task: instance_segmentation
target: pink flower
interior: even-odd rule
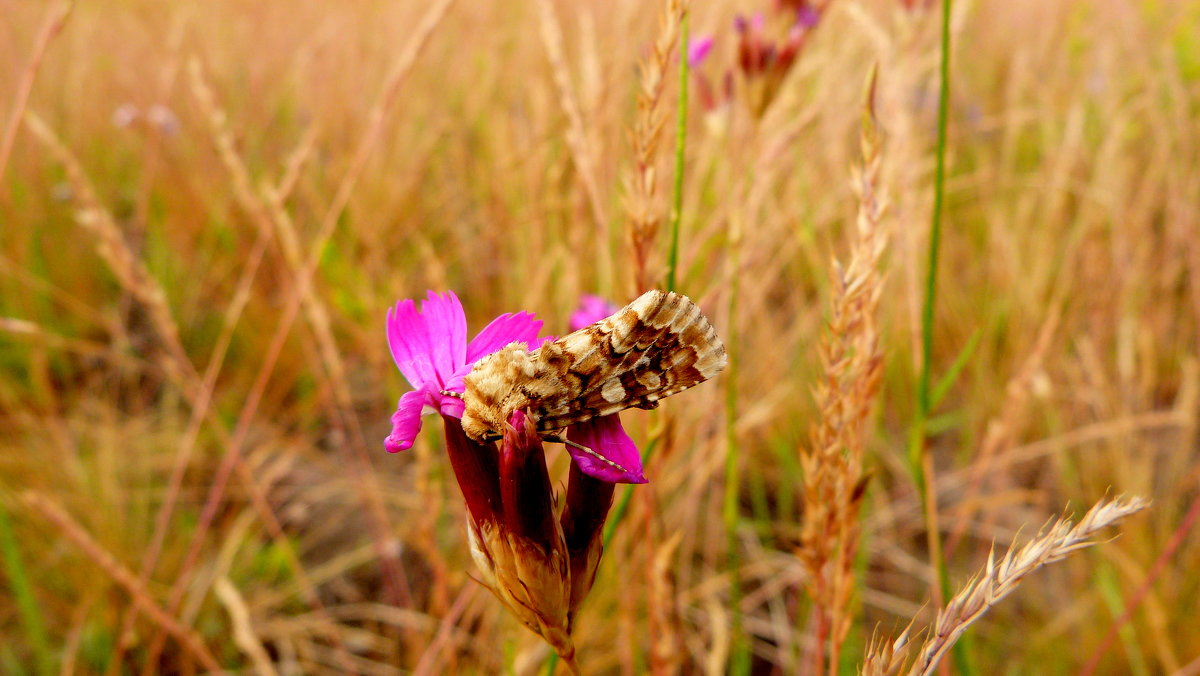
[[[713,36],[709,35],[701,35],[689,41],[687,56],[689,66],[694,68],[700,65],[705,59],[711,51],[715,42]]]
[[[466,321],[460,302],[452,292],[441,295],[430,291],[419,311],[413,300],[400,301],[387,314],[387,333],[391,354],[399,369],[414,389],[401,397],[392,419],[392,432],[385,440],[386,451],[397,452],[410,448],[422,426],[421,414],[430,409],[447,418],[461,419],[464,407],[462,399],[442,392],[464,392],[463,379],[479,359],[513,342],[524,342],[531,351],[552,337],[537,338],[543,323],[531,313],[504,314],[495,319],[468,343],[466,339]],[[568,451],[584,473],[602,481],[618,483],[645,483],[640,454],[634,443],[624,431],[616,414],[570,426],[566,436],[588,450],[568,446]],[[618,309],[597,296],[589,296],[572,316],[572,327],[578,328],[608,316]],[[446,428],[459,427],[456,420],[451,420]]]
[[[526,342],[532,350],[538,346],[537,334],[543,324],[530,313],[503,314],[495,319],[468,343],[466,339],[466,320],[459,299],[451,292],[441,296],[430,290],[419,311],[412,300],[399,301],[387,314],[387,336],[392,356],[400,371],[415,389],[403,395],[392,418],[393,430],[384,443],[389,453],[409,449],[421,427],[421,415],[426,408],[460,419],[464,407],[461,399],[442,394],[443,391],[460,392],[464,390],[462,379],[471,369],[475,361],[512,342]]]

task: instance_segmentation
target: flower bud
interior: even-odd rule
[[[545,639],[567,663],[573,662],[574,648],[570,635],[571,575],[568,552],[562,528],[554,517],[553,496],[540,437],[531,420],[520,410],[510,418],[499,452],[499,484],[500,504],[496,519],[470,519],[468,534],[472,555],[483,575],[483,582],[489,586],[498,598],[522,623]]]

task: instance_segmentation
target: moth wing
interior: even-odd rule
[[[546,361],[547,371],[559,374],[563,384],[555,396],[542,398],[535,409],[539,429],[547,431],[633,407],[653,408],[658,400],[689,388],[714,376],[727,365],[726,349],[709,322],[691,300],[679,294],[654,290],[646,293],[614,315],[543,346],[538,357]]]

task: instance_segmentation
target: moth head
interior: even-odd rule
[[[517,409],[525,408],[528,402],[520,387],[534,378],[536,371],[533,357],[524,343],[514,342],[478,361],[468,375],[464,377],[464,409],[462,424],[465,433],[475,441],[482,442],[493,441],[503,435],[509,416]]]

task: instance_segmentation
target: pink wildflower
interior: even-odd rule
[[[701,64],[709,54],[714,46],[715,40],[713,36],[709,35],[701,35],[689,41],[687,56],[689,66],[694,68]]]
[[[461,304],[452,291],[442,296],[430,291],[419,311],[412,300],[399,301],[387,314],[387,335],[392,356],[400,371],[415,389],[403,395],[392,418],[393,430],[384,442],[389,453],[409,449],[421,427],[421,413],[428,408],[447,416],[461,418],[463,409],[463,400],[442,393],[464,391],[462,379],[471,369],[475,361],[512,342],[526,342],[532,350],[538,346],[537,334],[543,324],[530,313],[503,314],[495,319],[468,343],[466,339],[466,321]]]
[[[399,369],[415,389],[402,395],[392,419],[393,430],[385,440],[386,451],[397,452],[410,448],[422,426],[421,414],[429,409],[452,419],[462,418],[464,405],[462,399],[442,392],[464,392],[463,378],[479,359],[513,342],[523,342],[532,350],[551,337],[537,338],[543,323],[528,312],[500,315],[468,343],[466,339],[466,321],[461,304],[452,291],[443,295],[430,291],[419,310],[413,300],[401,300],[387,314],[387,333],[391,354]],[[600,480],[618,483],[645,483],[639,451],[621,426],[618,418],[614,415],[569,428],[568,437],[587,447],[591,452],[568,446],[568,451],[584,472]],[[572,315],[572,327],[577,328],[606,317],[618,309],[599,297],[585,297],[582,307]]]

